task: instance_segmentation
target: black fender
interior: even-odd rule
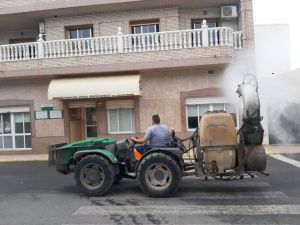
[[[145,157],[146,157],[151,154],[159,152],[159,153],[163,153],[170,156],[171,157],[177,162],[182,172],[184,171],[184,162],[182,156],[182,150],[178,148],[151,148],[151,149],[142,154],[142,156],[138,161],[136,165],[136,172],[138,169],[139,165]]]
[[[77,162],[76,163],[83,157],[89,155],[97,155],[101,156],[109,161],[113,166],[115,174],[119,174],[120,170],[118,162],[118,160],[114,154],[106,150],[102,149],[94,149],[92,150],[85,150],[77,151],[73,156],[73,162]]]
[[[73,160],[76,161],[83,156],[88,155],[94,154],[96,155],[100,155],[107,159],[110,163],[115,164],[119,163],[118,162],[118,160],[114,154],[106,150],[102,149],[95,149],[91,150],[81,150],[76,152],[73,156]]]

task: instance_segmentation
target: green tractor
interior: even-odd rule
[[[123,178],[137,179],[143,191],[147,193],[151,196],[160,197],[172,195],[177,189],[180,180],[184,171],[185,166],[182,155],[183,153],[182,149],[174,145],[167,148],[150,148],[139,158],[136,157],[136,153],[134,149],[134,142],[130,143],[128,139],[124,139],[117,141],[111,138],[98,138],[67,144],[51,145],[49,151],[49,165],[56,165],[56,170],[64,174],[75,173],[75,180],[80,189],[86,194],[90,196],[102,195],[108,192],[112,185],[117,183]]]
[[[257,83],[253,84],[253,79],[249,82],[240,84],[237,93],[243,97],[244,103],[243,124],[237,133],[232,115],[224,111],[218,111],[208,112],[203,115],[199,123],[199,127],[189,138],[181,139],[176,136],[174,131],[169,132],[169,146],[161,148],[147,148],[141,156],[134,148],[135,144],[127,139],[117,140],[110,138],[101,138],[79,141],[74,143],[51,145],[49,149],[49,166],[55,165],[57,170],[65,175],[74,172],[77,185],[87,196],[100,196],[108,192],[114,184],[118,183],[123,178],[136,179],[143,192],[152,197],[166,197],[174,195],[183,176],[193,175],[203,180],[213,179],[220,180],[226,180],[241,179],[247,176],[252,177],[264,173],[266,166],[266,155],[262,143],[264,130],[261,125],[260,106],[257,91]],[[185,159],[189,156],[189,160]]]

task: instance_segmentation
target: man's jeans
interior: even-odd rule
[[[139,153],[143,154],[144,151],[149,147],[151,147],[147,144],[142,144],[144,145],[136,145],[135,148]]]

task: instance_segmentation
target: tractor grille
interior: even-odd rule
[[[49,167],[54,166],[56,165],[56,161],[58,156],[57,155],[58,150],[57,152],[57,150],[67,144],[68,143],[59,143],[61,144],[49,145],[48,158],[48,165]]]

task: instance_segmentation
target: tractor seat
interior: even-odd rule
[[[175,137],[175,131],[173,130],[171,130],[169,134],[168,148],[169,147],[174,148],[172,147],[177,147],[177,144],[175,139],[176,135]]]

